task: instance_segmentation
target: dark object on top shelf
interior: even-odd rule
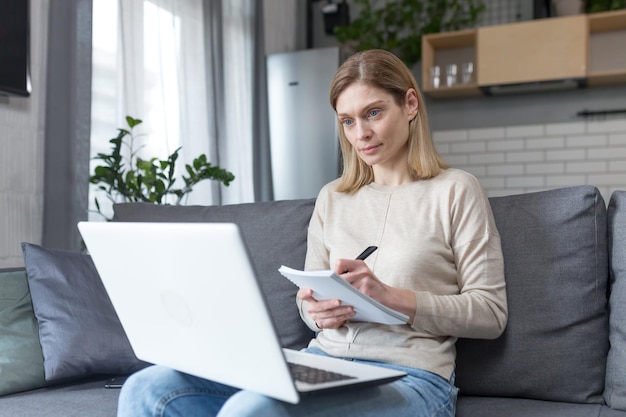
[[[336,26],[345,26],[349,24],[349,7],[345,0],[342,0],[341,3],[335,3],[331,0],[328,1],[321,9],[323,17],[325,34],[333,35]]]

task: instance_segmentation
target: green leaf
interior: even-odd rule
[[[129,127],[132,129],[136,126],[142,123],[142,120],[138,119],[134,119],[134,118],[130,116],[126,116],[126,120]]]

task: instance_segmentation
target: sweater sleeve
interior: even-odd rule
[[[321,270],[330,269],[328,260],[329,256],[328,251],[324,243],[323,232],[323,214],[326,208],[326,190],[324,187],[317,198],[314,210],[308,227],[307,240],[307,249],[305,261],[305,270]],[[305,324],[312,330],[317,332],[320,330],[315,323],[306,312],[307,303],[296,298],[296,301],[300,315]]]
[[[457,274],[458,294],[439,295],[433,292],[421,291],[416,292],[417,311],[412,326],[416,330],[426,331],[431,334],[470,338],[497,338],[504,330],[508,317],[504,273],[504,265],[500,240],[488,200],[477,180],[470,176],[467,184],[461,184],[454,188],[450,198],[450,237]]]

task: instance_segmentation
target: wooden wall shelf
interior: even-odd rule
[[[626,44],[626,10],[553,18],[501,25],[482,27],[477,29],[426,35],[422,37],[422,87],[425,94],[435,98],[449,98],[479,95],[492,86],[496,86],[564,80],[585,80],[588,86],[626,83],[626,54],[623,49]],[[474,62],[474,73],[469,83],[447,86],[445,82],[447,64],[456,63],[460,72],[461,62]],[[434,66],[440,66],[440,86],[434,87],[429,70]]]

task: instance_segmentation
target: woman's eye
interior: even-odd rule
[[[342,122],[343,125],[347,127],[351,126],[353,123],[354,122],[350,119],[344,119]]]
[[[368,114],[369,116],[370,117],[376,117],[378,114],[379,116],[380,110],[371,110],[371,112],[370,110]]]

